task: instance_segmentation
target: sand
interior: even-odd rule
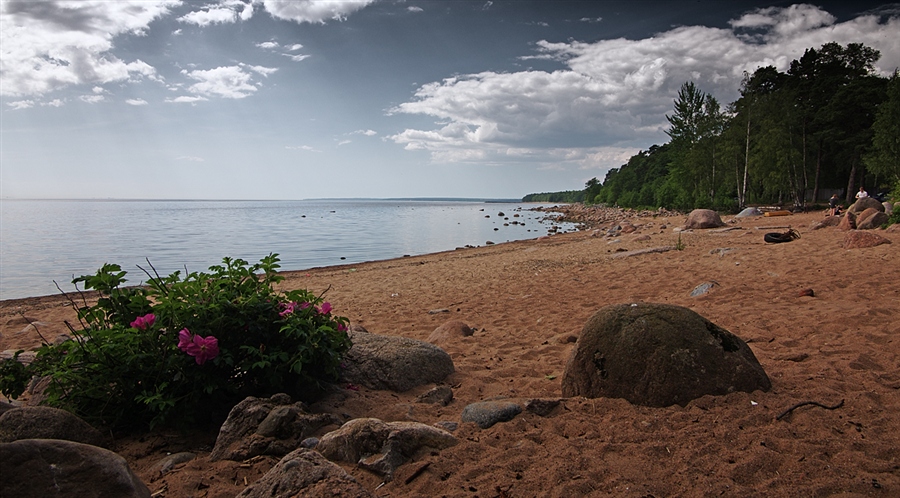
[[[745,219],[729,224],[733,231],[697,230],[680,235],[685,249],[623,256],[623,252],[674,245],[684,217],[632,219],[639,231],[612,240],[595,230],[409,258],[287,273],[286,287],[325,291],[336,312],[375,333],[425,340],[435,328],[450,320],[461,320],[477,331],[444,346],[455,362],[456,372],[445,382],[453,388],[455,400],[445,407],[415,403],[415,397],[433,386],[423,386],[404,393],[347,389],[313,407],[347,416],[424,422],[458,421],[466,404],[492,398],[560,398],[563,369],[585,320],[605,304],[655,302],[687,306],[746,341],[772,380],[772,391],[701,397],[684,407],[646,408],[617,399],[566,398],[547,418],[527,413],[484,430],[465,422],[454,433],[460,444],[437,453],[426,453],[400,468],[391,483],[352,465],[341,465],[376,496],[472,496],[489,497],[578,496],[900,496],[900,233],[877,232],[894,243],[849,251],[839,247],[847,233],[830,228],[810,232],[807,227],[822,217],[822,212],[777,217]],[[206,457],[214,441],[215,433],[183,435],[166,431],[116,441],[115,446],[154,493],[162,497],[233,496],[262,475],[278,460],[265,457],[246,462],[208,462]],[[66,330],[61,321],[73,315],[59,296],[2,302],[0,309],[0,350],[34,346],[39,340],[24,315],[50,337]],[[154,465],[168,453],[193,450],[199,457],[160,478]],[[763,234],[788,224],[800,231],[802,238],[788,244],[764,244]],[[840,407],[832,410],[813,405],[802,406],[778,421],[777,415],[804,400]],[[712,281],[717,284],[704,296],[689,297],[696,285]],[[408,478],[425,463],[430,466],[407,484]],[[803,289],[813,289],[814,297],[799,295]]]

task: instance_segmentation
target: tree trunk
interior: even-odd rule
[[[849,176],[847,190],[845,198],[845,203],[849,204],[853,201],[854,197],[853,197],[855,189],[855,182],[857,171],[856,162],[854,161],[851,166],[851,170]]]
[[[817,152],[816,169],[815,174],[813,194],[813,203],[817,202],[819,195],[819,181],[821,165],[821,144],[819,144]]]
[[[743,177],[743,181],[739,194],[740,209],[743,209],[746,205],[747,198],[746,197],[748,179],[749,159],[750,127],[750,122],[749,109],[747,119],[748,119],[747,126],[745,149],[745,157]]]

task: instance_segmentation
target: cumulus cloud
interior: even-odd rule
[[[7,105],[13,109],[18,110],[30,108],[34,106],[35,102],[32,100],[21,100],[19,101],[8,102]]]
[[[142,61],[123,62],[109,52],[115,37],[124,34],[143,35],[152,21],[167,14],[171,8],[180,4],[180,0],[125,0],[113,2],[101,0],[82,0],[78,1],[49,0],[40,2],[24,1],[0,1],[0,45],[3,51],[0,66],[3,83],[0,94],[10,96],[40,95],[74,84],[100,84],[156,77],[155,69]]]
[[[237,21],[238,16],[236,11],[230,8],[224,7],[207,7],[203,10],[191,12],[179,18],[178,21],[186,23],[195,24],[201,27],[205,27],[214,24],[233,23]]]
[[[78,98],[85,103],[94,104],[105,101],[105,96],[96,94],[94,95],[83,95]]]
[[[265,8],[274,18],[293,21],[299,23],[324,23],[329,20],[343,21],[349,15],[360,10],[373,3],[376,0],[331,0],[327,1],[315,0],[261,0]]]
[[[419,13],[424,12],[424,9],[420,8],[422,7],[414,6],[409,6],[408,8],[407,6],[407,11],[415,13]]]
[[[208,99],[203,97],[193,96],[180,96],[173,99],[166,99],[165,102],[170,103],[184,103],[195,104],[198,102],[207,101]]]
[[[354,134],[358,134],[366,136],[373,136],[378,135],[376,131],[369,129],[365,129],[367,130],[357,130],[351,133]]]
[[[267,41],[269,42],[264,42],[256,44],[257,47],[265,49],[269,49],[269,50],[277,48],[280,46],[277,42],[271,41]]]
[[[239,99],[249,96],[256,92],[258,88],[254,82],[252,74],[245,69],[267,76],[277,70],[276,68],[268,68],[261,66],[250,66],[242,64],[235,66],[224,66],[206,70],[181,71],[183,75],[198,82],[188,87],[188,91],[203,97],[217,97]]]
[[[291,54],[285,53],[281,55],[288,57],[293,61],[296,62],[300,62],[310,57],[310,55],[306,54]]]
[[[143,99],[127,99],[125,102],[130,105],[135,106],[142,106],[149,105],[147,101]]]
[[[420,86],[411,100],[395,107],[389,112],[426,115],[437,119],[433,129],[407,129],[388,138],[410,150],[429,151],[434,161],[504,161],[515,158],[547,163],[563,162],[584,167],[620,164],[638,149],[665,139],[666,119],[680,85],[693,80],[701,89],[714,95],[724,104],[736,99],[743,74],[769,64],[785,71],[792,59],[799,58],[805,49],[833,41],[845,44],[858,41],[882,51],[880,66],[885,74],[900,64],[900,18],[866,15],[840,24],[826,11],[809,5],[758,9],[732,21],[729,29],[684,25],[645,39],[631,40],[621,38],[591,42],[537,42],[535,53],[521,59],[547,59],[563,64],[565,69],[550,71],[531,70],[509,73],[485,72],[452,77]]]

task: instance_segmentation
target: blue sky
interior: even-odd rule
[[[652,144],[665,142],[666,118],[679,87],[689,79],[725,104],[736,99],[742,73],[770,63],[783,70],[806,49],[830,42],[860,42],[882,51],[878,68],[885,76],[900,65],[900,4],[828,1],[816,5],[735,1],[427,1],[353,0],[91,1],[0,1],[0,195],[4,198],[286,199],[337,197],[468,197],[517,198],[532,192],[578,189]]]

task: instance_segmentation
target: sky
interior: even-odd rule
[[[146,0],[0,1],[0,198],[236,199],[385,198],[411,197],[520,198],[529,193],[580,189],[641,150],[666,142],[667,117],[680,86],[689,80],[725,105],[737,99],[743,73],[770,64],[783,71],[805,51],[832,41],[863,43],[882,52],[876,68],[885,77],[900,66],[900,3],[834,1],[798,5],[792,2],[595,0],[223,0],[215,1]]]

